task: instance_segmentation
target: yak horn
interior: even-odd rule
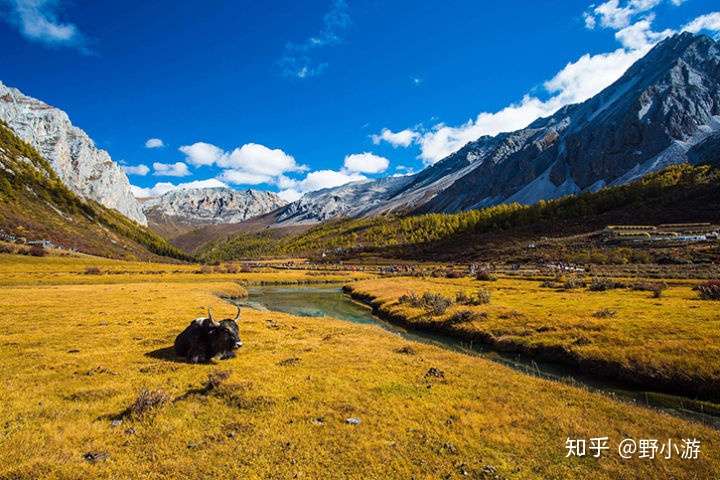
[[[211,322],[215,321],[213,319],[212,312],[210,307],[208,307],[208,318]]]
[[[241,309],[239,305],[236,305],[237,309],[237,313],[235,318],[234,319],[236,322],[240,317],[241,313]]]

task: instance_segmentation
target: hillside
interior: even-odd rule
[[[393,258],[460,260],[512,258],[525,255],[527,242],[545,237],[559,237],[586,233],[603,228],[609,224],[644,224],[713,221],[720,220],[720,172],[709,166],[675,165],[628,185],[607,188],[599,191],[550,201],[542,201],[534,205],[506,204],[454,214],[428,214],[404,217],[387,216],[331,221],[301,234],[278,239],[266,232],[237,235],[227,240],[219,240],[200,249],[198,254],[209,261],[265,256],[334,254],[341,258],[365,254]],[[542,256],[542,248],[531,255]]]
[[[158,259],[162,257],[172,257],[178,259],[189,259],[188,256],[148,229],[131,220],[114,210],[104,207],[92,200],[84,200],[67,188],[45,159],[33,148],[22,140],[5,124],[0,121],[0,230],[6,234],[33,240],[48,240],[59,246],[91,254],[115,258]]]

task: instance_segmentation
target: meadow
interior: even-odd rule
[[[177,360],[170,350],[175,335],[210,306],[218,317],[234,315],[235,308],[219,296],[243,296],[242,283],[250,280],[283,283],[322,278],[305,272],[193,273],[199,266],[169,266],[101,260],[93,257],[73,258],[0,257],[0,382],[0,479],[141,478],[279,478],[667,479],[711,479],[720,471],[720,431],[574,386],[532,377],[490,361],[427,344],[410,342],[380,329],[327,318],[302,317],[244,309],[239,330],[244,343],[235,359],[194,366]],[[623,438],[673,440],[696,437],[702,444],[699,459],[621,459],[616,446]],[[447,291],[476,286],[472,280],[362,279],[356,288],[391,305],[406,290],[430,288]],[[611,448],[600,457],[566,457],[566,439],[608,436]],[[520,308],[509,303],[521,284],[500,280],[486,309],[496,312]],[[688,291],[670,289],[664,302],[685,302]],[[533,290],[526,307],[541,310],[540,290]],[[553,315],[569,315],[573,302],[559,301]],[[614,306],[601,296],[593,308]],[[84,273],[89,265],[102,269],[101,275]]]
[[[403,277],[358,281],[347,288],[353,296],[374,305],[380,315],[413,328],[440,331],[465,340],[489,344],[499,350],[526,354],[534,358],[566,363],[585,372],[621,381],[638,387],[712,399],[720,398],[720,311],[718,301],[700,300],[690,281],[670,283],[657,297],[653,292],[633,289],[633,283],[657,285],[639,280],[624,280],[622,287],[592,292],[592,280],[588,278],[586,286],[565,289],[564,284],[528,279],[501,278],[496,281],[478,281],[473,279],[419,278]],[[421,296],[426,292],[440,294],[453,302],[443,314],[430,314],[423,306],[399,302],[401,296],[412,294]],[[481,289],[489,302],[478,305],[464,305],[456,300],[458,295],[469,297],[469,304]],[[595,280],[599,283],[612,283],[614,280]]]

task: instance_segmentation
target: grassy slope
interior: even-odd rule
[[[208,244],[199,250],[201,256],[211,260],[234,258],[279,255],[304,255],[340,249],[391,257],[447,260],[498,257],[516,253],[527,241],[545,235],[566,235],[591,231],[613,223],[655,223],[685,221],[718,221],[720,217],[720,174],[709,167],[695,167],[679,165],[649,176],[634,184],[528,206],[515,204],[453,214],[431,214],[399,218],[390,216],[336,221],[318,226],[303,234],[277,239],[266,234],[242,235]]]
[[[31,147],[20,139],[6,126],[0,122],[0,230],[30,239],[47,239],[66,248],[74,248],[80,251],[109,257],[151,259],[162,257],[172,257],[180,259],[190,259],[186,255],[153,232],[118,213],[95,202],[82,200],[63,185],[46,160]]]
[[[409,342],[379,329],[322,318],[304,318],[275,313],[244,310],[240,330],[245,344],[237,358],[211,365],[175,363],[165,352],[179,330],[211,304],[218,315],[230,315],[234,310],[211,293],[239,288],[223,280],[208,282],[95,284],[96,277],[79,276],[88,284],[0,287],[0,379],[0,478],[186,478],[466,478],[537,479],[709,479],[720,469],[718,431],[567,385],[530,377],[485,360],[422,344],[410,344],[416,355],[396,353]],[[700,460],[621,460],[614,448],[625,437],[661,439],[695,437],[701,440]],[[141,387],[165,391],[175,400],[140,419],[127,418],[114,427],[110,419],[132,403]],[[613,449],[601,458],[566,458],[565,439],[608,435]],[[230,378],[210,394],[194,393],[213,370],[230,371]],[[107,460],[92,465],[82,457],[90,451],[109,453]],[[445,379],[429,379],[424,376],[431,366],[444,371]],[[360,426],[346,425],[347,417],[361,418]],[[300,359],[284,367],[281,362],[289,358]],[[44,268],[47,277],[53,278],[53,267]]]
[[[364,280],[348,286],[353,295],[373,303],[383,316],[415,328],[437,330],[466,340],[491,344],[500,350],[525,353],[537,358],[564,362],[588,372],[656,391],[660,390],[716,400],[720,397],[720,313],[717,302],[699,300],[689,286],[673,285],[658,299],[652,297],[649,292],[620,289],[601,292],[591,292],[584,289],[561,291],[541,287],[539,281],[504,279],[492,283],[466,279],[391,278]],[[478,306],[453,305],[443,316],[431,317],[424,309],[398,303],[399,296],[413,292],[420,296],[426,291],[443,294],[453,300],[460,291],[472,296],[478,288],[488,289],[492,295],[490,304]],[[446,321],[458,311],[471,311],[485,315],[464,323],[450,324]],[[607,308],[615,312],[614,317],[596,318],[593,314]]]

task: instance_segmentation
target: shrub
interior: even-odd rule
[[[140,392],[133,404],[129,409],[129,413],[133,416],[137,417],[141,417],[170,401],[170,396],[162,390],[151,390],[144,388]]]
[[[209,265],[202,265],[198,271],[195,273],[204,274],[208,274],[213,273],[213,267]]]
[[[239,269],[238,269],[237,265],[230,263],[225,266],[225,272],[231,274],[233,274],[238,273]]]
[[[652,298],[661,298],[663,293],[669,286],[664,282],[640,282],[632,285],[631,288],[636,291],[647,291],[652,293]]]
[[[452,304],[452,300],[438,293],[424,292],[422,299],[422,303],[428,313],[434,316],[438,316],[444,314],[451,305]]]
[[[250,273],[253,271],[252,267],[248,264],[242,264],[240,271],[243,273]]]
[[[540,284],[541,288],[552,288],[554,289],[563,287],[563,283],[562,283],[555,281],[548,280],[544,281]]]
[[[422,306],[422,300],[414,292],[410,292],[412,293],[400,296],[398,300],[400,304],[407,304],[415,308],[418,308]]]
[[[208,378],[203,387],[204,392],[208,392],[218,387],[226,380],[230,377],[230,371],[213,371],[208,374]]]
[[[471,300],[471,298],[463,291],[461,291],[456,293],[455,302],[459,304],[464,305],[468,304]]]
[[[46,256],[47,252],[45,248],[39,245],[34,245],[29,248],[28,253],[31,256],[38,257],[42,257]]]
[[[563,284],[562,288],[566,290],[585,287],[586,283],[582,278],[575,276],[566,279]]]
[[[607,278],[597,278],[593,278],[588,288],[591,291],[605,291],[613,289],[623,288],[626,286],[621,282]]]
[[[463,273],[452,270],[451,271],[450,269],[446,271],[445,276],[446,278],[451,279],[463,278],[464,274]]]
[[[487,314],[484,312],[475,312],[468,310],[462,310],[457,312],[450,316],[446,321],[447,324],[452,325],[460,324],[478,320],[483,318],[487,318]]]
[[[0,243],[0,253],[13,253],[15,252],[15,248],[13,248],[13,246],[8,244]]]
[[[488,270],[479,270],[476,275],[476,280],[481,281],[496,281],[497,277],[492,273]]]
[[[698,286],[697,289],[699,293],[699,298],[705,300],[720,300],[720,280],[712,280],[704,283]]]
[[[605,308],[603,309],[598,311],[594,313],[593,314],[594,317],[599,318],[610,318],[615,316],[617,312],[611,309]]]
[[[87,275],[101,275],[101,273],[102,273],[100,268],[96,266],[87,266],[83,272]]]
[[[477,291],[475,296],[473,300],[473,305],[481,305],[490,303],[491,299],[491,294],[489,290],[480,288]]]

